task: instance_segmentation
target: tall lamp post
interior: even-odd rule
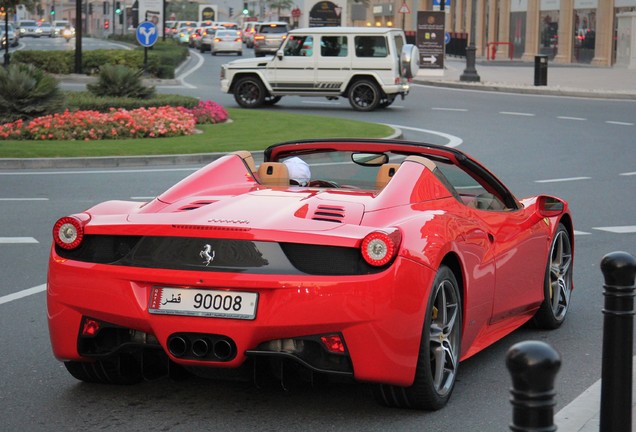
[[[466,68],[460,76],[460,81],[479,82],[480,78],[475,67],[476,51],[476,44],[475,40],[476,28],[476,0],[472,0],[471,13],[471,28],[469,45],[466,49]]]

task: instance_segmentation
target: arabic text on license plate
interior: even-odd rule
[[[255,318],[258,294],[245,292],[193,289],[170,288],[164,287],[154,287],[151,293],[148,310],[150,313],[157,314],[188,315],[192,316],[215,317],[250,320]]]

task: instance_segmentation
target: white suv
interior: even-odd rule
[[[317,27],[292,30],[283,44],[274,56],[237,60],[223,65],[221,71],[221,88],[223,92],[232,93],[240,107],[253,108],[276,103],[284,96],[321,96],[329,98],[346,97],[355,110],[368,111],[389,106],[398,95],[405,96],[409,90],[409,79],[416,74],[418,69],[419,53],[415,46],[407,45],[403,30],[394,28],[339,27]]]

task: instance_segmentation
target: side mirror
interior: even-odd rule
[[[278,50],[276,53],[276,57],[280,60],[282,61],[284,57],[283,51],[282,50]]]
[[[542,195],[538,197],[537,208],[539,214],[543,217],[553,217],[558,216],[562,214],[565,208],[564,202],[555,197],[547,196]]]

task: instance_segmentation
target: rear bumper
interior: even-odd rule
[[[54,355],[61,360],[87,360],[78,351],[78,338],[82,317],[90,317],[152,336],[172,360],[183,365],[194,366],[234,368],[241,366],[249,355],[267,354],[267,346],[276,345],[280,340],[301,339],[316,335],[337,333],[343,336],[355,379],[407,386],[411,384],[414,377],[428,293],[434,275],[431,270],[399,256],[394,265],[384,272],[372,275],[339,277],[321,276],[254,275],[230,273],[208,273],[119,267],[63,260],[52,251],[49,267],[47,298],[50,335]],[[149,314],[148,307],[152,286],[168,286],[253,291],[259,294],[256,318],[249,320]],[[170,338],[182,333],[219,335],[235,344],[236,355],[228,360],[208,359],[201,360],[174,356],[168,347]]]

